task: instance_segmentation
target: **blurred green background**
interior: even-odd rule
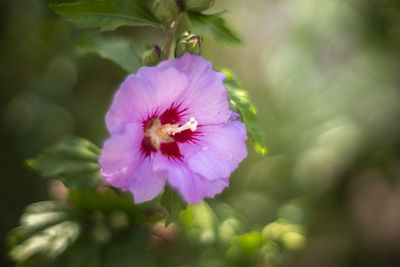
[[[216,66],[230,69],[247,90],[258,111],[258,120],[264,132],[269,154],[263,158],[255,154],[249,144],[249,155],[231,178],[231,185],[219,198],[223,200],[253,228],[258,229],[280,218],[303,227],[306,239],[305,245],[279,260],[279,266],[400,266],[400,3],[394,0],[217,0],[212,11],[230,10],[225,16],[246,42],[242,47],[220,46],[205,35],[203,55]],[[51,198],[53,193],[49,183],[24,166],[24,160],[41,152],[44,147],[54,144],[67,135],[77,135],[91,140],[100,146],[107,135],[103,119],[113,94],[126,74],[120,67],[109,61],[93,56],[78,56],[73,47],[79,39],[93,30],[80,30],[56,15],[47,7],[49,0],[0,0],[0,165],[1,169],[0,192],[0,236],[3,241],[9,229],[16,226],[24,207],[30,203]],[[122,27],[116,33],[129,36],[141,43],[153,43],[163,37],[161,33],[151,28],[132,29]],[[5,242],[1,241],[1,266],[13,266],[6,256]],[[205,254],[198,256],[198,266],[212,266]],[[264,260],[256,266],[266,266]]]

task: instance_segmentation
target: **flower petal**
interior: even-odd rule
[[[99,163],[101,167],[101,174],[107,183],[113,186],[118,187],[126,191],[130,180],[132,178],[132,174],[136,167],[141,163],[142,159],[140,149],[141,141],[143,138],[143,133],[142,126],[137,123],[130,123],[125,125],[121,131],[121,133],[112,135],[104,144],[102,152],[99,158]]]
[[[119,132],[123,124],[131,121],[142,122],[155,114],[162,112],[170,107],[174,103],[178,101],[178,98],[188,86],[188,80],[186,75],[173,68],[163,68],[165,69],[156,68],[142,67],[136,75],[132,74],[125,80],[115,95],[111,107],[106,116],[106,122],[108,130],[112,133]]]
[[[140,203],[151,200],[159,194],[165,185],[166,173],[161,171],[155,172],[153,169],[152,159],[150,157],[146,157],[143,162],[141,166],[134,171],[133,177],[129,186],[129,190],[133,193],[134,197],[134,203]]]
[[[187,117],[183,119],[186,121],[192,116],[198,121],[200,125],[211,125],[221,123],[225,123],[230,117],[232,112],[229,108],[229,100],[227,91],[223,84],[223,80],[225,79],[225,75],[222,73],[214,71],[210,62],[199,56],[186,54],[179,58],[163,62],[158,66],[161,68],[175,67],[189,78],[189,83],[188,87],[180,97],[182,105],[187,109]]]
[[[246,138],[246,130],[244,124],[239,121],[233,121],[224,125],[203,127],[201,136],[196,144],[180,144],[181,152],[189,167],[193,172],[197,173],[210,180],[219,179],[223,177],[229,177],[232,171],[236,169],[238,165],[247,155],[247,151],[245,143]]]
[[[204,198],[209,197],[211,198],[222,191],[223,189],[229,185],[229,178],[224,178],[213,180],[209,180],[205,178],[198,174],[192,172],[183,162],[171,160],[166,158],[162,156],[156,156],[154,160],[154,166],[155,170],[163,171],[167,171],[167,179],[170,186],[178,190],[180,194],[183,198],[188,204],[197,204],[201,202]]]

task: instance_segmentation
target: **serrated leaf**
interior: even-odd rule
[[[77,24],[77,26],[81,28],[100,27],[100,30],[105,31],[109,31],[123,25],[130,26],[144,26],[161,27],[161,25],[151,12],[143,0],[83,0],[79,2],[56,4],[51,4],[48,6],[65,19]]]
[[[175,191],[168,187],[166,187],[161,197],[161,205],[167,210],[168,214],[168,215],[165,222],[165,226],[167,226],[178,219],[181,212],[183,210],[186,208],[186,204],[181,198]]]
[[[141,65],[141,54],[131,41],[120,37],[107,38],[98,36],[93,38],[87,38],[83,40],[77,45],[76,49],[77,53],[87,55],[94,54],[106,59],[113,61],[115,63],[120,65],[123,69],[129,73],[134,73]]]
[[[254,106],[250,101],[246,90],[243,89],[236,81],[228,70],[222,70],[222,72],[226,74],[226,79],[224,80],[224,84],[227,88],[231,104],[240,114],[242,119],[246,126],[246,128],[254,144],[255,151],[264,157],[267,151],[264,142],[264,135],[258,124],[256,120],[256,110]]]
[[[187,17],[192,28],[192,31],[198,34],[210,33],[216,40],[218,42],[230,44],[241,44],[242,42],[238,35],[230,28],[222,17],[221,18],[222,13],[213,14],[209,15],[205,15],[200,13],[192,12],[188,12]]]
[[[100,151],[98,147],[87,140],[75,137],[68,137],[59,144],[47,150],[36,158],[27,160],[26,162],[28,166],[40,172],[43,177],[48,178],[59,176],[61,176],[65,185],[71,188],[82,187],[89,187],[97,183],[102,180],[100,173],[100,168],[97,161]]]
[[[22,216],[20,226],[11,230],[8,235],[7,241],[10,249],[9,254],[12,259],[18,262],[23,262],[33,256],[39,254],[47,258],[52,259],[64,252],[69,245],[76,240],[80,233],[80,225],[73,214],[70,213],[66,207],[59,203],[52,201],[44,201],[29,205]]]

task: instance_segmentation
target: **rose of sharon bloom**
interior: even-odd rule
[[[186,54],[180,58],[165,61],[155,67],[141,67],[136,75],[132,73],[121,85],[106,116],[106,124],[111,136],[105,143],[99,161],[103,178],[111,185],[125,191],[131,191],[134,196],[134,201],[138,203],[150,200],[157,196],[167,182],[171,187],[176,189],[187,203],[192,204],[200,203],[205,197],[213,197],[229,185],[230,174],[247,155],[245,143],[246,137],[246,130],[242,122],[236,120],[238,115],[229,109],[229,101],[227,91],[223,84],[225,75],[213,70],[211,64],[200,56]]]

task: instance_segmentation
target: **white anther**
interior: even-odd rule
[[[174,125],[169,126],[166,130],[167,130],[168,134],[174,135],[177,133],[179,133],[185,130],[190,129],[191,131],[195,131],[197,128],[198,124],[197,120],[193,117],[191,117],[190,120],[183,125],[179,127],[177,127]]]

